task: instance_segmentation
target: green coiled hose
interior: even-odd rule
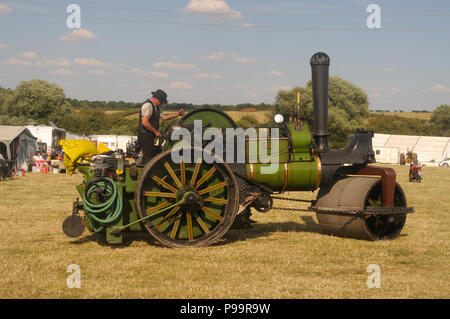
[[[95,232],[101,231],[104,227],[109,225],[118,219],[121,215],[123,204],[122,198],[119,193],[116,185],[112,179],[105,177],[100,178],[95,178],[88,182],[82,195],[84,210],[92,222],[92,227]],[[97,192],[97,203],[92,201],[91,196]],[[100,195],[105,198],[103,203],[98,198]],[[100,217],[100,214],[104,214],[104,218]],[[94,222],[100,225],[95,227]]]

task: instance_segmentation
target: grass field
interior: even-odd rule
[[[254,212],[254,219],[258,221],[251,230],[231,230],[216,244],[207,248],[185,249],[172,249],[163,247],[146,234],[128,237],[127,244],[117,247],[107,245],[101,237],[86,232],[78,239],[67,238],[62,232],[61,223],[71,212],[72,203],[77,196],[75,187],[83,179],[79,173],[73,176],[33,173],[0,183],[0,298],[450,298],[449,246],[450,204],[448,197],[450,182],[450,168],[424,167],[424,179],[421,184],[407,182],[407,166],[393,166],[397,173],[397,181],[403,186],[410,206],[414,206],[416,212],[408,216],[401,237],[393,241],[373,242],[322,235],[314,214],[275,210],[262,214]],[[69,289],[66,284],[69,264],[79,264],[81,272],[81,289]],[[366,271],[369,264],[377,264],[381,269],[381,288],[367,288],[366,281],[369,275]],[[314,193],[287,193],[282,196],[311,199]],[[275,206],[292,207],[290,203],[275,201]]]
[[[263,123],[267,121],[266,115],[270,114],[272,112],[270,111],[256,111],[252,112],[232,111],[225,111],[225,113],[229,115],[235,122],[238,122],[243,117],[247,115],[250,115],[254,117],[258,122],[259,123]],[[129,114],[124,117],[127,119],[138,119],[139,115],[139,110],[138,110],[133,114]],[[112,111],[109,113],[112,114],[116,112]],[[167,112],[168,115],[172,112]]]
[[[268,121],[272,111],[256,111],[252,112],[232,111],[224,111],[236,122],[242,119],[242,117],[249,115],[254,117],[258,123],[262,124]],[[371,114],[377,114],[390,115],[392,116],[397,115],[401,117],[411,118],[415,118],[423,120],[431,120],[432,113],[406,112],[371,112]],[[111,115],[112,114],[122,114],[125,119],[138,119],[139,115],[139,110],[138,108],[132,109],[120,110],[122,109],[114,110],[106,110],[105,114]],[[165,112],[169,114],[173,112]]]

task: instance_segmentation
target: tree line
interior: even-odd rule
[[[235,105],[213,104],[202,104],[182,103],[175,102],[164,105],[164,108],[170,110],[178,110],[179,108],[183,108],[187,111],[200,108],[209,108],[216,109],[224,111],[230,111],[235,110],[239,111],[243,109],[249,108],[259,110],[269,110],[273,109],[273,105],[264,103],[255,104],[249,103],[244,103]],[[87,108],[116,110],[133,109],[138,108],[142,105],[144,101],[139,102],[109,101],[98,101],[80,100],[73,98],[66,98],[66,100],[72,107],[79,108]]]
[[[127,115],[136,113],[143,102],[105,101],[98,101],[80,100],[66,97],[62,88],[55,84],[38,79],[23,81],[13,90],[0,87],[0,125],[17,125],[42,124],[49,125],[49,120],[59,127],[71,132],[88,135],[99,134],[137,135],[138,124],[136,119],[126,119]],[[271,110],[272,105],[263,103],[257,104],[246,103],[235,105],[207,104],[197,105],[190,103],[169,103],[163,107],[168,110],[175,110],[182,107],[187,111],[199,108],[208,108],[219,109],[223,111],[232,110],[241,110],[245,108],[253,108],[257,110]],[[108,113],[108,110],[122,110],[118,112]]]
[[[426,120],[418,118],[408,118],[397,115],[379,114],[371,114],[367,121],[366,128],[374,131],[380,133],[402,135],[442,136],[450,137],[450,105],[441,105],[433,111],[430,119]]]
[[[128,115],[137,113],[143,101],[138,103],[132,102],[97,101],[79,100],[66,97],[62,88],[55,84],[39,79],[28,81],[23,81],[14,90],[0,87],[0,125],[18,125],[41,124],[49,125],[49,121],[68,131],[87,135],[100,134],[137,135],[138,121],[134,118],[127,118]],[[375,114],[369,112],[367,95],[362,89],[347,81],[337,77],[329,77],[329,121],[330,143],[332,147],[343,147],[348,139],[348,134],[358,128],[365,128],[380,133],[414,135],[450,136],[450,105],[441,105],[434,110],[430,120],[401,117],[397,115]],[[187,111],[199,108],[212,108],[224,111],[248,109],[265,110],[272,114],[281,113],[288,117],[293,115],[296,109],[297,101],[297,92],[300,92],[300,113],[302,120],[312,128],[313,122],[312,84],[309,80],[305,87],[295,87],[289,90],[279,90],[272,105],[263,103],[258,104],[244,103],[236,105],[207,104],[197,105],[189,103],[171,103],[163,107],[169,110],[183,108]],[[237,124],[242,127],[263,126],[271,126],[275,125],[269,116],[266,123],[260,123],[251,115],[245,115]],[[107,112],[112,109],[121,111]]]

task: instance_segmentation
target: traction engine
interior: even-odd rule
[[[278,134],[272,135],[272,129],[255,127],[256,137],[246,136],[239,144],[237,135],[230,139],[230,132],[242,131],[227,114],[213,109],[198,109],[184,115],[176,126],[168,127],[158,144],[162,151],[144,166],[137,165],[122,156],[112,155],[100,155],[93,157],[91,163],[78,164],[78,169],[84,176],[84,182],[76,188],[83,200],[74,202],[73,214],[63,222],[63,230],[68,236],[77,237],[82,234],[85,226],[92,232],[104,233],[109,243],[122,243],[124,232],[137,232],[146,231],[162,244],[171,247],[198,247],[213,244],[226,234],[232,225],[253,208],[260,212],[266,212],[272,209],[274,195],[288,191],[310,191],[319,190],[309,209],[315,213],[323,234],[369,240],[392,239],[398,237],[405,223],[407,214],[413,212],[413,208],[407,206],[406,198],[393,169],[369,165],[376,162],[372,146],[373,132],[360,129],[350,135],[347,145],[340,149],[331,149],[328,144],[328,72],[330,60],[326,53],[318,52],[311,57],[314,112],[314,131],[310,131],[307,125],[283,120],[281,116],[276,116]],[[216,139],[223,141],[223,149],[219,152],[220,144],[209,145],[201,139],[200,144],[195,137],[207,135],[214,131]],[[191,140],[173,138],[181,131],[190,133]],[[179,154],[181,160],[174,159],[173,153]],[[272,152],[272,143],[277,143],[278,147]],[[234,141],[232,148],[228,147],[230,141]]]

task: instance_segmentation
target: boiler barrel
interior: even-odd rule
[[[316,189],[320,183],[321,172],[319,159],[316,156],[314,161],[277,163],[269,164],[251,163],[246,165],[246,174],[248,178],[258,183],[263,184],[275,191],[281,192],[288,191],[308,191]]]

